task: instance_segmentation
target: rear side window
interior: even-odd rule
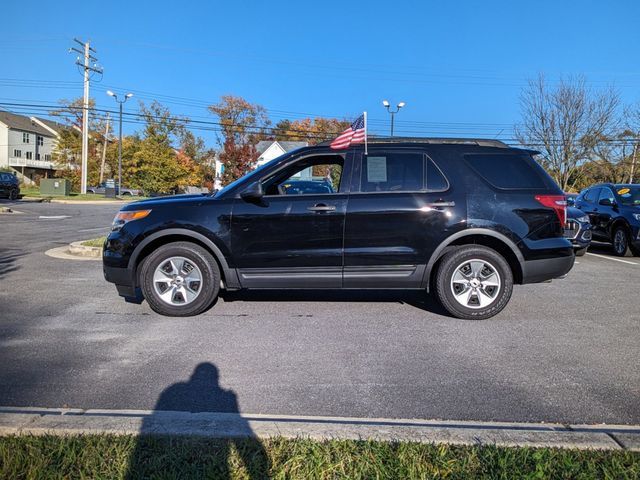
[[[537,164],[530,156],[523,154],[470,154],[465,156],[465,159],[472,169],[493,187],[501,189],[528,189],[545,188],[546,186],[543,178],[538,170]]]
[[[425,166],[425,157],[422,153],[400,152],[384,152],[382,153],[373,153],[363,158],[361,173],[361,192],[419,191],[424,190]]]

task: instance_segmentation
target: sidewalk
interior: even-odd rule
[[[467,445],[487,444],[511,447],[517,446],[640,451],[640,425],[576,425],[524,423],[389,419],[251,414],[170,412],[135,410],[95,410],[5,407],[0,407],[0,435],[28,434],[35,435],[51,434],[62,435],[107,433],[112,434],[136,434],[141,433],[200,436],[217,438],[228,437],[252,437],[265,438],[277,436],[289,438],[305,437],[318,440],[329,439],[372,439]]]

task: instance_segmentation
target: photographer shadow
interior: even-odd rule
[[[215,413],[240,414],[237,397],[234,391],[221,388],[219,381],[219,373],[217,367],[211,363],[206,362],[198,365],[194,370],[189,380],[171,385],[160,394],[152,414],[144,420],[134,451],[130,458],[126,479],[136,479],[163,476],[170,478],[216,478],[223,479],[232,478],[229,468],[230,459],[235,453],[242,463],[250,478],[268,478],[269,464],[266,452],[260,441],[256,439],[247,421],[238,416],[233,418],[237,436],[216,439],[179,436],[164,433],[160,427],[168,412]]]

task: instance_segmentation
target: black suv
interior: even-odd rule
[[[592,186],[582,191],[575,201],[576,207],[585,212],[590,218],[593,229],[593,239],[599,241],[610,242],[613,246],[614,253],[619,256],[623,256],[633,254],[640,255],[640,184],[615,184],[607,183]]]
[[[18,198],[20,193],[19,181],[17,177],[11,173],[5,172],[0,172],[0,195],[5,196],[11,200],[14,200]]]
[[[280,156],[212,195],[187,195],[141,201],[125,205],[117,215],[103,253],[105,279],[116,284],[119,294],[130,300],[146,299],[152,309],[164,315],[185,316],[201,313],[215,301],[220,289],[413,289],[434,291],[447,311],[459,318],[484,319],[499,313],[510,300],[513,284],[540,282],[563,276],[572,268],[575,258],[570,241],[563,237],[566,203],[562,191],[532,157],[532,151],[510,148],[499,141],[439,139],[370,140],[367,155],[361,145],[340,152],[325,145],[306,147]],[[326,192],[306,193],[282,187],[307,177],[326,179],[332,186]]]

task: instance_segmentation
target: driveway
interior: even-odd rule
[[[169,318],[157,316],[145,305],[126,304],[118,297],[113,286],[103,280],[100,262],[74,262],[47,257],[43,251],[69,242],[105,234],[118,207],[18,203],[13,206],[24,213],[0,217],[0,406],[153,409],[163,389],[189,380],[198,364],[216,365],[221,388],[235,393],[240,412],[251,413],[468,420],[640,423],[640,317],[637,286],[640,282],[640,258],[613,259],[603,246],[595,254],[582,257],[567,278],[550,283],[516,287],[510,304],[498,317],[485,321],[465,321],[448,317],[422,293],[372,292],[240,292],[225,294],[211,310],[195,318]]]

